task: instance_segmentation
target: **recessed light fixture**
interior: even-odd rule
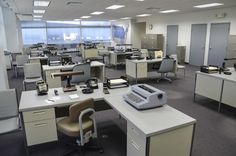
[[[206,4],[194,6],[196,8],[203,8],[214,7],[224,5],[223,3],[209,3],[211,4]]]
[[[105,13],[103,12],[97,11],[90,14],[94,15],[99,15]]]
[[[74,21],[80,21],[82,19],[74,19]]]
[[[131,17],[124,17],[120,19],[123,19],[128,20],[126,19],[131,19]]]
[[[34,18],[42,18],[44,16],[40,15],[33,15]]]
[[[160,13],[168,13],[179,12],[179,10],[163,10],[165,11],[160,11]]]
[[[137,0],[135,1],[142,2],[146,0],[144,0]]]
[[[45,7],[49,6],[50,2],[51,1],[34,1],[34,6],[40,6]]]
[[[33,13],[38,14],[44,14],[45,12],[45,10],[33,10]]]
[[[81,16],[80,18],[86,19],[92,17],[90,16]]]
[[[145,17],[153,15],[151,14],[139,14],[141,15],[137,15],[137,17]]]
[[[35,21],[41,21],[41,19],[32,19]]]
[[[126,6],[122,5],[113,5],[108,7],[105,9],[110,9],[113,10],[118,9]]]

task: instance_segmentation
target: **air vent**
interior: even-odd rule
[[[83,4],[81,3],[83,2],[75,1],[72,1],[65,3],[69,6],[75,6]]]
[[[145,9],[147,10],[156,11],[161,9],[157,7],[156,7],[149,7]]]

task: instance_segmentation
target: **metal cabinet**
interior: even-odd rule
[[[186,46],[177,46],[176,50],[177,58],[179,64],[184,64],[185,62],[185,56],[186,50]]]
[[[141,49],[149,49],[154,50],[152,49],[159,50],[163,50],[164,40],[164,36],[161,34],[146,34],[142,36],[141,41]]]

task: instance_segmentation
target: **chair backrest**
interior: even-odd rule
[[[14,89],[9,89],[5,90],[0,90],[0,118],[6,118],[16,116],[18,115],[18,106],[17,101],[16,90]]]
[[[159,50],[160,51],[154,51],[154,57],[157,58],[163,58],[163,51]]]
[[[173,58],[176,62],[177,64],[178,62],[177,55],[176,54],[172,54],[171,56],[170,54],[170,58]]]
[[[75,122],[78,121],[78,117],[80,116],[81,111],[86,110],[84,109],[90,108],[94,109],[94,100],[91,98],[85,100],[74,104],[69,107],[69,119],[71,122]]]
[[[40,63],[28,63],[24,64],[24,74],[25,78],[37,78],[41,77],[41,67]]]
[[[22,66],[26,63],[28,62],[28,57],[30,56],[26,55],[16,55],[16,60],[17,66]]]
[[[158,72],[163,73],[173,72],[174,68],[174,59],[170,58],[164,58],[162,61],[159,69]]]
[[[76,65],[73,67],[73,71],[82,71],[85,73],[82,75],[76,75],[72,76],[71,82],[74,83],[84,82],[88,80],[91,76],[91,68],[90,63],[83,63],[85,64],[80,64]]]

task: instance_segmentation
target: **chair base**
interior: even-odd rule
[[[171,79],[167,77],[167,73],[165,77],[165,74],[161,74],[161,77],[157,79],[157,83],[158,82],[161,80],[166,80],[170,82],[168,83],[172,83],[172,80]]]

